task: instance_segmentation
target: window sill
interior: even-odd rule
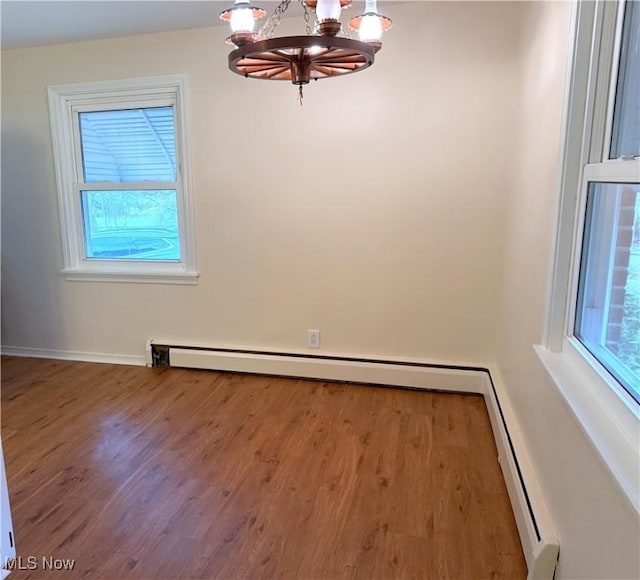
[[[198,284],[199,272],[174,272],[170,273],[153,271],[136,273],[116,270],[110,271],[104,270],[100,271],[80,270],[65,270],[61,271],[66,280],[75,281],[103,282],[138,283],[161,284],[178,284],[193,285]]]
[[[553,352],[540,345],[535,345],[534,348],[551,382],[558,390],[589,440],[628,501],[635,511],[640,514],[640,414],[637,405],[624,393],[619,393],[597,369],[589,363],[580,350],[580,346],[570,339],[566,341],[562,352]]]

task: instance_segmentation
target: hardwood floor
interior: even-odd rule
[[[386,578],[525,578],[526,569],[482,397],[177,369],[160,369],[6,357],[2,361],[2,434],[18,554],[26,567],[29,555],[37,557],[38,569],[12,572],[12,579],[58,576],[64,578],[293,578],[297,579]],[[76,559],[73,571],[42,572],[42,557]]]

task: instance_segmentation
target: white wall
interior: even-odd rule
[[[561,543],[560,578],[638,577],[637,523],[556,392],[546,382],[530,346],[540,340],[554,207],[569,8],[563,3],[422,3],[396,5],[387,10],[396,23],[374,68],[351,77],[311,84],[300,109],[293,85],[244,80],[227,71],[223,28],[212,28],[11,51],[2,54],[2,341],[5,346],[134,355],[142,355],[148,337],[289,350],[303,348],[307,328],[321,328],[323,351],[415,357],[458,364],[496,365],[517,413]],[[191,88],[192,144],[200,284],[190,287],[65,281],[59,274],[62,264],[46,94],[47,84],[161,74],[188,73]]]
[[[514,407],[560,542],[559,578],[586,579],[640,578],[640,529],[638,518],[591,447],[559,393],[547,381],[531,345],[541,342],[545,309],[545,301],[556,207],[560,144],[560,133],[571,7],[567,2],[534,2],[523,7],[522,52],[523,56],[520,107],[520,134],[514,162],[513,185],[508,195],[502,323],[498,346],[498,373],[508,391]]]
[[[388,8],[396,24],[373,69],[346,78],[316,82],[307,88],[304,106],[299,108],[294,85],[244,79],[227,71],[225,30],[220,27],[9,51],[2,54],[2,194],[3,342],[5,346],[142,355],[147,338],[288,349],[305,348],[307,328],[321,329],[323,350],[332,352],[413,356],[435,361],[483,365],[493,354],[504,222],[505,154],[509,148],[517,62],[518,9],[508,4],[416,3]],[[59,273],[62,264],[46,95],[47,84],[161,74],[187,73],[191,91],[191,138],[200,284],[190,287],[64,281]]]

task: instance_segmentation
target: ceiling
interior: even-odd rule
[[[2,0],[0,5],[1,15],[1,49],[6,49],[131,35],[210,26],[221,22],[218,17],[219,12],[232,4],[232,0],[106,0],[59,1]],[[288,14],[302,14],[301,8],[296,0],[292,0]],[[271,14],[277,3],[269,0],[258,3]]]

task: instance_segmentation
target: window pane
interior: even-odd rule
[[[640,402],[640,184],[592,183],[588,191],[587,210],[581,265],[575,334],[590,351],[635,398]]]
[[[86,183],[105,182],[138,182],[146,180],[157,181],[176,181],[176,157],[173,107],[160,107],[79,113],[84,179]]]
[[[82,191],[82,201],[86,258],[119,259],[153,261],[180,260],[180,254],[176,190],[105,191]]]
[[[640,2],[627,1],[625,7],[622,42],[614,114],[610,157],[615,159],[625,155],[640,155]]]

